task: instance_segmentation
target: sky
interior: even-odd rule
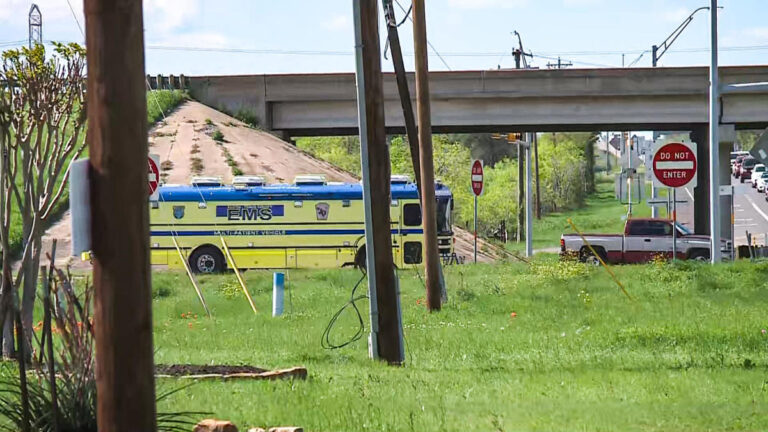
[[[650,46],[661,43],[696,7],[708,5],[709,0],[426,0],[428,38],[433,47],[429,61],[430,70],[471,70],[515,67],[510,51],[518,42],[511,33],[516,30],[521,34],[525,49],[533,53],[532,66],[544,68],[559,57],[579,68],[620,67],[635,62],[632,67],[650,67]],[[352,0],[144,0],[144,11],[146,72],[151,74],[198,75],[333,72],[354,71],[352,12]],[[720,0],[720,65],[768,64],[768,0]],[[709,61],[709,19],[707,11],[701,11],[660,61],[659,66],[707,65]],[[43,38],[47,41],[84,41],[77,24],[85,26],[80,0],[36,0],[43,14]],[[0,0],[0,50],[27,41],[27,16],[31,2],[27,0]],[[411,22],[407,21],[399,28],[408,70],[413,70]],[[391,70],[391,60],[384,59],[384,70]],[[398,0],[406,9],[409,0]],[[397,16],[403,18],[403,11],[397,8]],[[380,29],[384,31],[382,13]]]

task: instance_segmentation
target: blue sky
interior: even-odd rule
[[[627,65],[655,43],[660,43],[694,9],[708,4],[710,0],[427,0],[428,39],[445,58],[446,66],[434,55],[430,57],[430,70],[486,69],[515,66],[509,51],[516,42],[510,33],[515,29],[522,34],[525,47],[537,56],[531,63],[542,68],[559,55],[580,67],[621,66],[624,52]],[[354,70],[352,15],[352,0],[308,1],[304,0],[145,0],[146,69],[148,73],[196,75],[350,71]],[[768,0],[720,0],[724,8],[720,13],[721,65],[768,64]],[[702,11],[661,61],[661,66],[706,65],[709,53],[703,50],[709,43],[708,15]],[[48,40],[83,41],[66,0],[37,0],[44,17],[44,38]],[[29,0],[0,0],[0,44],[26,39]],[[408,68],[412,70],[412,37],[410,21],[400,28]],[[271,53],[216,52],[168,50],[169,47],[266,51]],[[82,0],[70,0],[82,25]],[[650,66],[650,54],[646,53],[635,66]],[[390,62],[384,61],[385,70],[391,70]],[[409,0],[398,0],[407,8]]]

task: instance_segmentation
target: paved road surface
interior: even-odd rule
[[[758,244],[768,244],[765,237],[768,233],[768,203],[765,199],[766,195],[758,192],[752,188],[750,183],[746,182],[742,184],[737,179],[732,179],[732,183],[735,189],[735,200],[734,204],[735,216],[735,224],[734,228],[736,245],[746,244],[746,230],[757,237]],[[677,207],[678,222],[693,230],[693,191],[685,187],[677,192],[678,201],[686,200],[686,203],[679,203]],[[663,209],[660,216],[665,217]]]
[[[734,179],[732,184],[735,186],[735,199],[734,203],[735,217],[735,222],[734,227],[736,244],[746,244],[746,230],[757,236],[757,244],[766,244],[766,240],[765,236],[768,235],[768,203],[765,199],[766,195],[762,193],[758,193],[748,182],[743,184]]]

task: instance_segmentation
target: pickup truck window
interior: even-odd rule
[[[653,233],[650,235],[663,236],[672,236],[672,227],[669,223],[661,221],[649,221],[649,230]]]
[[[647,221],[630,221],[627,234],[630,235],[639,236],[650,235]]]
[[[638,220],[629,222],[628,235],[637,236],[672,236],[672,227],[669,223],[662,221],[657,221]]]

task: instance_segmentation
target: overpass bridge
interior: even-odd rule
[[[438,133],[583,131],[622,130],[691,131],[691,140],[698,143],[698,186],[694,190],[694,230],[705,235],[709,231],[708,68],[703,67],[665,68],[459,71],[430,73],[433,131]],[[277,133],[287,140],[294,136],[357,135],[357,118],[355,76],[351,73],[325,74],[245,75],[235,76],[194,76],[186,78],[187,86],[194,98],[210,106],[230,112],[245,110],[258,119],[261,127]],[[730,184],[728,153],[732,147],[734,129],[768,128],[768,91],[763,88],[745,89],[739,92],[723,95],[720,123],[730,127],[720,145],[720,184]],[[386,126],[389,133],[404,133],[404,123],[394,75],[384,73],[384,87]],[[720,67],[721,85],[753,82],[768,82],[768,66]],[[723,236],[730,238],[730,216],[723,213]],[[408,75],[412,95],[415,89],[414,75]],[[720,208],[731,208],[729,201]]]
[[[433,130],[437,132],[561,131],[624,130],[687,130],[708,122],[708,67],[682,67],[671,68],[458,71],[430,73]],[[354,73],[327,74],[249,75],[231,76],[194,76],[186,78],[193,97],[205,104],[232,112],[244,109],[255,115],[265,129],[281,133],[285,136],[350,135],[357,134],[357,116]],[[768,126],[768,90],[724,95],[721,122],[741,128],[763,128]],[[394,74],[384,74],[385,111],[388,133],[404,133],[404,124]],[[724,85],[747,82],[768,82],[768,66],[721,67],[721,81]],[[410,90],[415,93],[414,75],[409,74]]]

